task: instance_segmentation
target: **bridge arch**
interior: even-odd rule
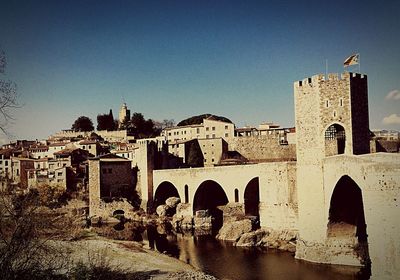
[[[338,123],[333,123],[326,127],[324,131],[325,143],[325,156],[330,156],[334,155],[343,154],[345,153],[346,145],[346,134],[344,126]]]
[[[165,204],[166,199],[170,197],[176,197],[181,198],[177,189],[171,182],[167,181],[162,181],[164,182],[160,183],[155,192],[154,199],[154,206],[155,208],[160,205]]]
[[[356,238],[359,243],[367,244],[367,236],[363,202],[362,194],[362,190],[352,178],[347,175],[344,175],[339,179],[334,188],[331,196],[330,203],[327,233],[327,238],[337,238],[342,240]]]
[[[193,202],[193,210],[194,216],[198,210],[208,210],[209,214],[214,218],[215,223],[213,223],[213,227],[218,228],[222,226],[223,212],[222,210],[218,209],[218,206],[222,206],[227,204],[229,202],[226,194],[224,190],[221,185],[219,185],[216,181],[210,180],[206,180],[200,184],[196,191]]]
[[[246,186],[244,193],[244,199],[245,215],[250,216],[255,216],[259,217],[259,203],[260,199],[259,190],[259,177],[256,177],[251,180],[250,180]]]

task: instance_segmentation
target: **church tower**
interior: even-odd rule
[[[119,120],[118,124],[120,129],[121,127],[121,126],[125,121],[130,119],[130,110],[128,110],[126,103],[123,103],[119,112]]]

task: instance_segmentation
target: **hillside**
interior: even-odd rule
[[[203,119],[208,119],[221,121],[225,122],[232,123],[232,121],[225,117],[213,115],[211,114],[201,114],[203,115],[193,116],[183,120],[176,125],[179,126],[183,126],[197,124],[201,124],[203,121]]]

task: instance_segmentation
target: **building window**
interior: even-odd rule
[[[206,131],[209,131],[209,127],[206,127]]]
[[[325,103],[326,108],[330,107],[329,106],[329,100],[326,100]]]
[[[339,101],[340,106],[343,107],[343,98],[340,98]]]
[[[216,137],[215,134],[212,134],[212,138],[215,138]]]
[[[108,173],[112,174],[110,173],[112,173],[112,169],[110,168],[108,168]]]
[[[225,125],[225,130],[229,129],[228,128],[228,125]]]
[[[209,138],[209,135],[206,135],[206,138]]]
[[[107,169],[103,168],[105,169],[102,169],[102,173],[105,174],[107,173]]]
[[[225,133],[225,137],[228,137],[228,133]]]
[[[215,127],[212,127],[212,130],[215,131]]]
[[[334,109],[333,113],[333,117],[336,117],[336,111]]]
[[[91,145],[90,146],[89,144],[88,149],[91,149]]]
[[[214,158],[212,158],[212,162],[214,162]]]
[[[57,174],[58,176],[62,176],[64,174],[62,172],[58,172]]]
[[[200,132],[200,128],[197,128],[196,131],[198,135]]]

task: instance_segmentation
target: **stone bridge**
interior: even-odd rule
[[[309,191],[304,191],[298,188],[299,214],[299,226],[300,238],[297,244],[296,258],[321,263],[356,265],[364,264],[370,260],[372,265],[372,275],[392,279],[400,270],[400,248],[399,244],[400,232],[399,212],[400,189],[400,154],[393,154],[375,153],[377,154],[353,155],[339,155],[327,157],[323,160],[322,169],[323,178],[322,191],[319,195],[311,195]]]
[[[232,202],[244,203],[244,214],[248,215],[259,216],[261,225],[277,228],[296,228],[297,212],[297,197],[295,185],[295,179],[296,173],[295,162],[272,162],[247,165],[224,166],[205,168],[154,170],[153,175],[153,192],[154,202],[156,206],[164,203],[169,196],[179,196],[182,202],[190,204],[194,214],[196,210],[206,209]]]

